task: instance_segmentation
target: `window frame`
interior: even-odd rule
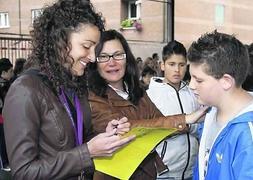
[[[9,13],[7,12],[0,12],[0,28],[9,28],[10,27],[9,18]]]
[[[140,9],[141,5],[141,0],[129,0],[127,3],[128,19],[130,19],[135,20],[140,19],[140,13],[141,7]],[[134,17],[132,17],[132,14],[131,7],[133,4],[135,7],[135,12],[136,16]]]
[[[31,9],[31,21],[33,25],[34,20],[42,14],[42,9]]]
[[[216,4],[215,7],[215,20],[214,18],[215,24],[216,26],[220,26],[224,25],[225,19],[225,5],[223,4]]]
[[[137,7],[135,3],[135,1],[128,1],[128,18],[131,19],[137,19]],[[136,6],[135,7],[135,12],[136,16],[134,18],[132,15],[133,12],[131,10],[132,5]]]

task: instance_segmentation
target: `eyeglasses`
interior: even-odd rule
[[[120,61],[120,60],[124,60],[126,58],[126,54],[124,53],[116,53],[111,55],[107,54],[103,54],[97,57],[96,59],[98,63],[102,63],[107,62],[111,59],[109,58],[113,58],[113,60]]]

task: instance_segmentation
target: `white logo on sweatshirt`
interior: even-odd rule
[[[216,153],[216,158],[219,164],[220,162],[221,164],[222,160],[223,154],[220,154]]]

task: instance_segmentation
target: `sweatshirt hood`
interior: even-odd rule
[[[174,91],[176,90],[173,86],[168,83],[163,82],[165,78],[163,77],[152,77],[149,85],[149,89],[164,88],[168,89],[168,87],[172,87],[169,89]],[[187,85],[186,87],[187,83],[183,81],[181,81],[180,88],[180,90],[182,90],[187,87]]]

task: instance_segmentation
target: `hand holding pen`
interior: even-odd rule
[[[126,133],[130,130],[130,123],[129,123],[127,118],[125,117],[124,117],[120,119],[115,119],[109,122],[106,128],[106,132],[109,132],[115,129],[116,129],[116,130],[115,134],[119,134],[122,135]]]

